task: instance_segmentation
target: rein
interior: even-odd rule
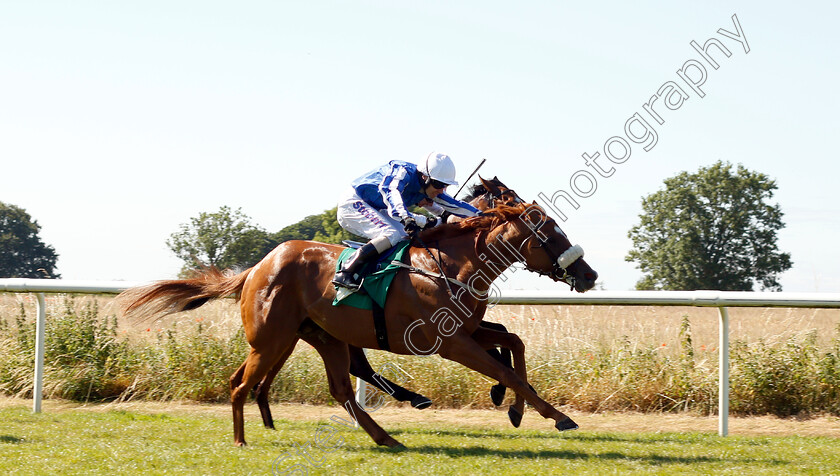
[[[449,295],[454,297],[451,287],[447,283],[452,283],[470,291],[469,285],[453,278],[448,277],[442,273],[436,274],[425,269],[412,266],[396,261],[391,261],[392,265],[406,269],[411,272],[434,278],[445,279],[447,284]]]
[[[448,283],[453,282],[463,287],[468,289],[468,285],[454,279],[446,276],[443,270],[442,264],[440,260],[436,259],[431,251],[420,237],[418,232],[416,237],[420,244],[421,244],[428,254],[437,265],[441,275],[435,275],[428,271],[412,267],[415,272],[426,275],[445,279],[445,282],[447,286],[447,290],[450,297],[454,297],[451,286]]]
[[[570,286],[570,290],[574,290],[576,282],[574,275],[568,273],[567,268],[584,255],[583,249],[578,245],[571,246],[558,256],[541,239],[538,245],[531,248],[542,248],[549,258],[552,264],[552,270],[545,271],[528,266],[525,262],[515,261],[521,263],[526,270],[542,276],[547,276],[564,282]],[[410,272],[422,275],[430,278],[443,279],[450,297],[455,297],[450,282],[473,293],[471,287],[467,284],[446,275],[443,270],[442,259],[437,259],[419,235],[414,236],[419,243],[426,251],[429,256],[437,266],[439,273],[435,273],[424,268],[420,268],[395,261],[391,261],[392,265],[406,269]],[[506,193],[512,193],[517,201],[522,202],[514,190],[509,189],[493,195],[489,191],[484,195],[491,196],[493,207],[497,206],[495,201],[499,199]],[[534,234],[524,240],[517,249],[518,254],[522,256],[521,251],[524,245],[535,238]],[[477,249],[479,232],[476,238],[476,255],[481,256]],[[498,266],[503,264],[488,260],[484,261]]]

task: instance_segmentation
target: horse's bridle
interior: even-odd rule
[[[545,271],[533,268],[523,262],[524,269],[539,275],[562,281],[570,285],[570,289],[574,289],[576,282],[574,275],[568,273],[567,268],[579,259],[583,257],[584,252],[580,245],[574,245],[569,248],[559,255],[555,253],[547,246],[545,241],[538,239],[538,245],[531,248],[542,248],[552,262],[552,267],[551,271]],[[491,208],[496,207],[496,201],[501,199],[506,193],[512,193],[514,198],[514,203],[525,203],[513,189],[507,189],[495,194],[488,190],[484,195],[491,199],[487,201],[492,204]],[[519,251],[521,256],[521,249],[527,242],[536,237],[535,233],[520,245]]]
[[[525,269],[542,276],[547,276],[553,279],[564,282],[570,286],[570,290],[574,290],[576,279],[573,275],[568,273],[567,268],[584,256],[583,248],[578,245],[571,246],[558,256],[548,247],[544,241],[538,239],[539,245],[531,248],[542,248],[552,262],[552,268],[549,272],[533,268],[523,262]],[[536,237],[532,235],[520,245],[520,249],[526,243]]]
[[[489,197],[488,202],[492,204],[490,208],[494,208],[497,206],[496,201],[502,198],[504,195],[509,193],[513,195],[514,199],[513,203],[519,204],[520,203],[525,203],[523,199],[512,189],[506,189],[504,190],[500,190],[499,193],[495,194],[488,190],[481,196],[485,197]]]
[[[549,272],[533,268],[522,262],[525,269],[534,273],[564,282],[570,285],[570,289],[574,290],[576,280],[574,276],[568,273],[567,268],[584,256],[583,248],[575,244],[563,252],[559,256],[546,246],[546,242],[540,239],[538,246],[532,248],[542,248],[552,262],[552,268]],[[404,265],[396,261],[391,263],[410,269],[409,271],[436,278],[443,278],[450,296],[454,296],[450,282],[469,288],[469,286],[446,276],[443,270],[442,262],[433,255],[431,251],[418,234],[416,238],[439,269],[441,275],[436,275],[425,270]],[[513,189],[507,189],[496,194],[488,191],[483,195],[491,198],[487,201],[493,205],[489,208],[495,208],[496,202],[507,193],[512,193],[516,204],[525,203]],[[530,237],[524,240],[517,251],[522,257],[521,249],[524,245],[537,236],[535,232]],[[488,259],[488,263],[499,264]],[[524,218],[520,217],[524,222]]]

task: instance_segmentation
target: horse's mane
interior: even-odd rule
[[[469,202],[482,195],[486,194],[487,190],[482,183],[478,183],[470,186],[467,195],[462,200],[466,202]]]
[[[488,191],[483,183],[479,182],[479,183],[472,185],[468,190],[467,196],[462,201],[469,202],[480,196],[485,195]],[[498,187],[509,188],[496,177],[493,178],[486,181]]]
[[[444,224],[423,232],[418,236],[424,241],[440,241],[476,231],[489,231],[504,222],[509,221],[525,212],[529,205],[523,203],[515,206],[501,205],[484,211],[482,215],[465,219],[455,223]]]

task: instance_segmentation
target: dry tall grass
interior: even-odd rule
[[[718,310],[710,308],[625,306],[496,306],[488,311],[487,320],[499,322],[525,341],[530,383],[549,401],[558,405],[571,405],[582,410],[690,410],[705,414],[716,410],[717,372]],[[840,310],[730,308],[733,349],[733,407],[734,412],[786,414],[813,411],[840,412],[840,404],[826,406],[822,401],[839,396],[840,363],[836,363]],[[226,299],[160,321],[140,323],[119,322],[113,330],[117,341],[131,344],[119,360],[126,366],[121,375],[102,387],[113,392],[101,398],[195,399],[205,401],[224,401],[227,397],[227,377],[241,362],[248,348],[242,337],[238,306]],[[492,381],[456,364],[434,357],[398,356],[373,350],[368,355],[375,369],[393,363],[405,372],[405,386],[431,397],[439,407],[491,407],[487,392]],[[272,397],[278,401],[322,403],[331,402],[321,361],[312,348],[302,342],[275,382]],[[35,313],[34,297],[24,294],[0,294],[0,318],[5,319],[6,340],[14,331],[14,319],[23,311],[29,321]],[[77,297],[71,302],[81,316],[86,306],[96,303],[100,316],[114,315],[111,297]],[[28,369],[8,370],[0,376],[0,393],[24,393],[28,382],[17,382],[15,391],[1,379],[27,379]],[[65,396],[62,389],[75,387],[61,380],[46,384],[55,396]],[[66,304],[64,295],[47,297],[52,314]],[[47,372],[48,379],[66,379],[67,373],[54,368]],[[827,380],[810,386],[799,383],[802,378]],[[797,361],[797,355],[814,357],[807,361]]]
[[[670,350],[677,348],[681,319],[687,315],[692,325],[693,342],[697,348],[716,348],[718,340],[718,312],[717,308],[645,306],[620,306],[498,305],[488,310],[486,320],[503,324],[521,337],[531,352],[540,349],[576,349],[590,347],[598,343],[613,341],[625,336],[633,342],[652,345],[663,344]],[[730,339],[751,342],[762,340],[768,343],[784,342],[790,338],[816,332],[819,346],[825,345],[833,338],[836,327],[840,324],[840,309],[748,308],[729,308],[730,322]],[[197,310],[183,313],[152,322],[119,322],[120,333],[142,336],[169,329],[178,322],[203,321],[207,327],[223,333],[235,333],[241,326],[238,306],[231,299],[209,303]],[[32,294],[0,293],[0,316],[15,316],[23,304],[28,316],[34,316],[36,301]],[[85,296],[75,299],[75,305],[80,309],[88,302],[97,301],[101,314],[116,314],[112,296]],[[47,295],[47,307],[52,308],[60,307],[66,297],[62,295]]]
[[[687,316],[691,323],[693,342],[697,349],[716,348],[719,338],[719,313],[716,308],[645,306],[554,306],[497,306],[489,310],[486,319],[504,324],[512,332],[519,334],[530,348],[582,348],[627,337],[633,343],[664,346],[668,351],[679,351],[678,341],[682,317]],[[751,342],[762,340],[768,343],[775,343],[816,331],[821,345],[829,343],[840,320],[840,309],[746,308],[729,308],[730,324],[730,339]]]

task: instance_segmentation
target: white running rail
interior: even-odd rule
[[[566,292],[529,290],[525,291],[502,291],[501,295],[489,298],[497,304],[548,305],[615,305],[715,307],[719,309],[719,435],[724,436],[728,434],[729,387],[729,320],[727,307],[840,308],[840,293],[780,293],[712,291],[592,291],[582,294]],[[117,294],[128,288],[147,283],[115,281],[75,281],[32,279],[0,279],[0,292],[37,293],[38,317],[36,327],[36,350],[35,379],[33,395],[33,412],[41,412],[45,318],[45,293]],[[364,386],[360,384],[356,398],[365,401]]]

